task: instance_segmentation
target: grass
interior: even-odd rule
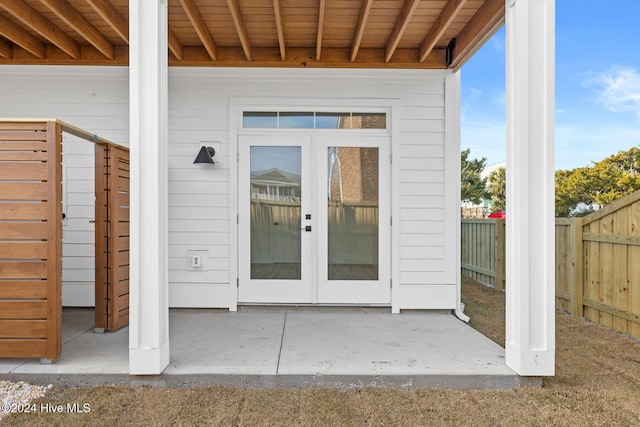
[[[593,323],[557,312],[557,373],[555,377],[545,378],[541,389],[522,388],[509,391],[482,390],[464,391],[441,389],[420,389],[406,390],[379,388],[344,390],[314,388],[296,389],[248,389],[225,387],[160,388],[126,386],[82,388],[53,388],[41,402],[65,405],[70,402],[89,403],[92,411],[78,414],[13,414],[0,422],[12,426],[105,426],[172,425],[187,426],[210,425],[265,426],[438,426],[461,425],[486,426],[627,426],[640,425],[640,342]],[[471,281],[464,281],[463,286],[463,299],[473,327],[500,344],[504,345],[504,294]]]

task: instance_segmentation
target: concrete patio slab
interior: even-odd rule
[[[287,313],[286,325],[278,373],[304,375],[510,375],[514,373],[504,363],[504,349],[461,322],[449,313],[431,311],[396,315],[381,313],[342,313],[334,315],[327,313]]]
[[[74,384],[83,385],[122,383],[138,385],[173,386],[219,384],[246,387],[359,387],[366,386],[476,388],[513,388],[519,386],[540,386],[540,379],[520,377],[505,365],[504,349],[448,313],[435,311],[404,312],[397,316],[387,309],[371,308],[243,307],[240,312],[232,313],[222,310],[170,310],[170,338],[171,356],[169,366],[158,376],[128,376],[128,328],[102,334],[94,333],[93,309],[64,309],[63,314],[63,348],[61,358],[55,364],[42,364],[36,359],[0,359],[0,379],[22,380],[38,383]]]
[[[256,312],[238,313],[204,310],[173,310],[170,317],[170,338],[171,354],[169,366],[165,369],[164,374],[229,374],[272,375],[276,374],[285,317],[286,313],[271,312],[263,313]]]

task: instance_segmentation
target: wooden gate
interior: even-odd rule
[[[62,130],[61,124],[54,121],[38,121],[0,122],[0,357],[33,357],[54,360],[59,358],[61,351],[61,315],[62,195],[61,152]]]
[[[99,330],[115,330],[127,325],[129,320],[129,152],[126,148],[109,144],[95,144],[95,189],[96,193],[95,222],[96,273],[95,278],[95,327]]]

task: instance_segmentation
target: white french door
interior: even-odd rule
[[[239,204],[239,303],[355,304],[390,304],[390,137],[333,134],[277,133],[273,134],[239,136]]]

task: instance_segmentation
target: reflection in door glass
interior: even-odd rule
[[[284,279],[295,280],[301,277],[301,147],[261,146],[252,146],[250,150],[251,270],[251,279]]]
[[[366,147],[328,147],[328,154],[328,276],[329,280],[378,280],[378,233],[379,174],[378,165],[378,148]]]

